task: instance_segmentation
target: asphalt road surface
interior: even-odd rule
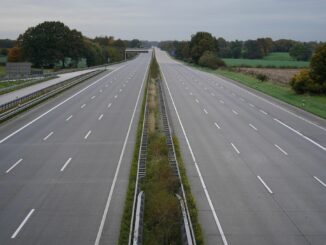
[[[69,90],[33,109],[5,123],[0,126],[0,244],[56,244],[116,244],[118,237],[131,160],[134,148],[136,128],[139,116],[144,87],[144,79],[150,60],[150,54],[142,54],[137,58],[122,65],[110,73],[102,74]]]
[[[202,225],[206,244],[235,244],[240,245],[269,244],[296,245],[307,244],[326,245],[326,132],[324,120],[313,121],[285,106],[281,105],[273,100],[247,90],[231,82],[213,75],[189,68],[172,60],[163,52],[156,49],[156,55],[164,76],[167,97],[175,131],[179,138],[188,174],[199,211],[199,219]]]

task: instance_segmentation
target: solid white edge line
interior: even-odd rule
[[[258,131],[258,130],[254,125],[250,124],[248,125],[256,131]]]
[[[186,133],[181,120],[173,98],[170,90],[163,72],[163,69],[160,69],[165,83],[175,111],[180,125],[183,133],[184,135],[190,152],[195,166],[201,182],[204,191],[209,205],[213,215],[214,219],[219,231],[224,245],[228,245],[225,235],[218,217],[217,216],[215,209],[212,202],[204,181],[200,170],[195,158],[192,148],[190,144]]]
[[[16,237],[20,231],[26,223],[33,213],[34,213],[35,209],[31,209],[27,216],[25,218],[16,230],[11,237],[11,239],[17,238]]]
[[[307,140],[318,147],[325,151],[326,151],[326,147],[323,146],[318,143],[310,138],[304,135],[298,131],[294,129],[288,125],[284,123],[276,118],[274,118],[274,122],[275,121],[289,129],[300,136]]]
[[[273,194],[272,190],[270,188],[264,181],[260,176],[257,176],[257,177],[264,186],[268,191],[270,194]]]
[[[20,159],[16,162],[7,170],[6,169],[6,173],[8,173],[14,168],[21,162],[22,162],[23,159],[22,158]]]
[[[45,137],[42,139],[45,141],[52,136],[54,132],[53,131],[51,132]]]
[[[273,145],[285,155],[288,155],[288,153],[279,146],[276,144]]]
[[[116,183],[121,164],[124,154],[127,143],[135,115],[139,101],[143,86],[146,78],[146,74],[148,74],[148,71],[150,63],[149,64],[148,62],[147,67],[138,95],[134,109],[130,122],[126,136],[124,142],[120,156],[118,163],[113,180],[104,210],[99,228],[94,245],[99,245],[104,226],[106,218],[108,212],[112,197],[113,193]]]
[[[16,134],[32,124],[42,118],[49,113],[56,109],[60,106],[86,90],[91,87],[98,83],[100,81],[109,76],[115,72],[126,66],[127,65],[124,65],[120,67],[92,83],[84,88],[80,90],[66,99],[50,109],[34,119],[28,123],[21,127],[4,138],[0,140],[0,144],[1,144]]]
[[[325,187],[326,187],[326,183],[325,183],[317,177],[315,176],[312,177],[315,178],[319,183]]]
[[[91,133],[93,131],[89,130],[85,136],[84,139],[87,139]]]
[[[240,154],[240,152],[235,145],[231,142],[232,143],[230,143],[233,148],[237,153],[238,154]]]
[[[64,170],[71,161],[73,159],[71,157],[69,158],[68,159],[65,163],[60,170],[61,172],[64,171]]]

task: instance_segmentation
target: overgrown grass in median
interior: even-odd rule
[[[231,69],[222,69],[214,70],[193,65],[189,65],[197,69],[217,75],[223,76],[230,79],[234,80],[249,87],[257,90],[280,100],[287,103],[312,113],[322,118],[326,119],[326,95],[296,94],[289,85],[284,84],[284,85],[267,81],[263,82],[252,76],[230,70]]]
[[[123,214],[121,223],[120,227],[120,231],[118,243],[120,245],[124,245],[128,244],[129,238],[130,226],[132,211],[134,196],[135,187],[137,172],[138,161],[140,144],[141,140],[142,133],[143,117],[145,109],[146,101],[146,96],[143,96],[143,98],[140,117],[138,123],[136,135],[136,142],[134,150],[133,157],[131,164],[131,167],[129,175],[129,180],[127,192],[125,201]],[[143,91],[147,91],[148,84],[146,80],[145,90]]]

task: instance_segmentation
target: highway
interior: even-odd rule
[[[56,84],[69,79],[97,70],[97,69],[92,68],[94,69],[89,69],[72,72],[65,73],[61,74],[58,74],[56,78],[53,78],[47,81],[42,82],[16,90],[15,90],[11,92],[0,95],[0,105],[10,102],[15,99],[25,96],[37,91]],[[115,64],[107,67],[108,69],[112,70],[122,65],[123,64]]]
[[[326,120],[316,119],[312,116],[308,116],[265,96],[253,92],[225,79],[193,69],[173,60],[164,52],[156,49],[156,57],[160,65],[163,76],[169,108],[175,133],[179,138],[184,159],[193,194],[196,200],[199,213],[199,219],[202,226],[206,244],[255,245],[261,244],[296,245],[305,244],[326,245]]]
[[[56,244],[96,244],[117,244],[121,218],[128,181],[130,165],[134,148],[136,131],[144,88],[144,79],[149,66],[150,54],[141,54],[136,59],[116,66],[114,70],[100,75],[74,87],[1,125],[0,134],[0,244]]]

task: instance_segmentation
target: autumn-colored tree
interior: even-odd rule
[[[10,62],[19,62],[23,61],[21,49],[18,47],[12,47],[14,48],[9,48],[8,51],[7,61]]]

